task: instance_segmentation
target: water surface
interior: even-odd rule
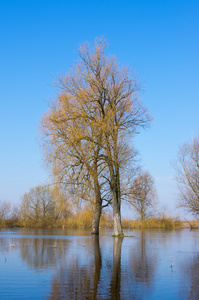
[[[98,299],[199,299],[199,230],[191,231],[187,229],[176,231],[124,231],[133,237],[111,238],[111,231],[102,232],[99,238],[91,236],[89,232],[82,230],[38,230],[16,229],[0,229],[0,299]]]

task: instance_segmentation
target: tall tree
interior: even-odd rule
[[[106,44],[104,40],[97,40],[92,48],[88,43],[82,45],[79,49],[79,55],[80,59],[72,68],[72,72],[58,79],[59,95],[57,100],[51,107],[49,112],[44,116],[41,127],[47,151],[46,158],[52,165],[54,174],[59,174],[70,183],[83,187],[87,186],[88,180],[89,179],[95,195],[95,206],[92,232],[99,232],[99,221],[103,202],[102,193],[102,187],[108,183],[110,191],[113,209],[114,227],[114,235],[122,235],[120,207],[121,203],[120,176],[120,169],[123,163],[129,159],[130,157],[124,144],[126,137],[132,136],[137,133],[141,127],[145,127],[150,122],[150,117],[148,111],[142,104],[138,97],[139,86],[134,78],[131,78],[128,69],[120,67],[120,66],[113,57],[109,57],[105,52]]]
[[[196,136],[191,143],[186,143],[182,146],[179,149],[177,160],[174,166],[177,171],[177,175],[176,177],[180,194],[179,205],[187,210],[187,211],[199,216],[199,136]]]

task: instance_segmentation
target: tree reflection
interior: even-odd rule
[[[52,285],[52,292],[50,298],[51,300],[60,299],[142,299],[145,292],[149,292],[149,287],[153,281],[156,263],[155,262],[155,254],[150,255],[150,250],[147,254],[147,249],[145,239],[145,233],[143,230],[141,237],[141,243],[136,245],[136,249],[132,251],[130,259],[123,254],[121,261],[122,246],[124,238],[115,237],[114,239],[110,239],[110,243],[113,243],[113,253],[111,254],[102,248],[102,255],[100,248],[100,238],[97,236],[93,236],[92,239],[88,239],[86,246],[82,244],[82,248],[76,249],[77,253],[71,253],[70,259],[60,270],[53,280]],[[135,245],[135,240],[131,239],[130,242]],[[102,245],[106,246],[111,244],[107,243]],[[126,251],[130,251],[129,247]]]
[[[182,272],[180,273],[184,275],[183,282],[185,282],[187,284],[183,287],[187,290],[182,290],[182,292],[180,296],[185,299],[185,295],[186,297],[186,299],[192,300],[199,299],[199,254],[197,254],[192,261],[188,260],[188,263],[183,262],[183,263],[181,266]]]
[[[94,236],[90,240],[91,244],[86,245],[92,248],[93,255],[92,255],[86,259],[86,263],[82,264],[81,260],[81,256],[73,256],[68,266],[62,267],[59,274],[54,279],[52,283],[52,293],[50,299],[120,299],[121,275],[121,252],[122,238],[114,238],[113,249],[113,259],[112,264],[108,263],[104,259],[104,264],[102,264],[102,259],[99,240],[99,236]]]
[[[86,256],[84,253],[76,256],[71,257],[71,261],[64,267],[60,268],[60,273],[54,279],[52,283],[52,293],[49,299],[98,299],[98,286],[100,281],[100,277],[102,264],[101,253],[99,243],[99,237],[94,235],[91,240],[89,239],[90,244],[85,245],[90,248],[91,247],[94,253],[94,260],[92,255],[87,255],[86,259],[86,263],[82,262],[82,258]]]
[[[61,261],[65,254],[67,249],[70,242],[70,240],[53,239],[41,238],[27,238],[23,239],[19,239],[20,243],[20,250],[22,259],[30,266],[37,269],[43,268],[47,268],[51,266],[58,265],[62,262]]]
[[[131,266],[133,270],[135,276],[138,282],[143,283],[147,283],[149,284],[152,280],[153,282],[153,277],[155,270],[156,263],[155,262],[155,257],[154,252],[149,258],[149,252],[147,252],[146,245],[145,230],[141,230],[141,238],[138,245],[137,246],[133,253],[133,258],[131,258]]]
[[[149,239],[146,239],[145,235],[146,233],[142,229],[140,239],[138,239],[133,250],[134,251],[129,252],[129,265],[125,271],[126,276],[125,281],[127,282],[128,292],[130,299],[142,299],[146,297],[148,298],[151,293],[151,287],[153,283],[154,279],[154,275],[157,267],[157,256],[154,251],[154,249],[151,249],[148,243]],[[129,266],[130,270],[128,271]],[[128,297],[125,298],[128,299]],[[124,280],[122,283],[123,284]]]
[[[111,293],[111,299],[120,299],[120,295],[121,279],[121,249],[123,238],[117,237],[114,238],[113,255],[113,260],[112,275],[110,287]]]
[[[94,235],[92,236],[94,251],[94,264],[95,268],[94,275],[94,282],[93,295],[93,299],[97,299],[97,294],[98,286],[100,282],[100,278],[102,265],[102,261],[100,248],[99,241],[99,236]]]

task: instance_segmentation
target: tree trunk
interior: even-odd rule
[[[145,221],[145,212],[142,211],[141,214],[141,220],[143,224]]]
[[[101,215],[102,206],[102,202],[101,195],[100,186],[98,182],[98,178],[96,176],[94,180],[95,198],[94,212],[93,216],[92,229],[91,234],[99,234],[99,226]]]
[[[114,228],[114,232],[113,235],[116,236],[120,236],[124,235],[122,229],[121,221],[120,206],[120,202],[118,203],[117,191],[118,190],[114,189],[112,191],[112,197],[113,213]]]
[[[94,211],[92,225],[92,229],[91,234],[95,234],[99,235],[99,226],[101,214],[101,204],[97,202],[96,204],[95,202]]]
[[[120,236],[124,235],[122,231],[121,220],[121,215],[120,208],[121,204],[120,197],[120,187],[119,170],[117,158],[117,155],[115,161],[112,158],[111,149],[109,141],[109,138],[106,134],[106,140],[107,146],[106,151],[107,149],[108,164],[110,175],[110,185],[112,201],[113,209],[114,232],[113,235],[116,236]]]

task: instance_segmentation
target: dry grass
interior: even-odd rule
[[[171,229],[180,228],[184,227],[183,222],[178,219],[180,218],[174,218],[170,216],[164,216],[166,215],[163,216],[158,218],[158,217],[149,218],[144,222],[137,220],[122,219],[122,226],[125,230],[125,228],[136,229],[146,228],[151,229]],[[75,228],[91,228],[93,212],[91,211],[82,211],[84,212],[79,212],[74,216],[65,220],[62,220],[62,225],[60,226]],[[100,225],[101,228],[113,228],[113,221],[111,216],[106,214],[102,214]]]
[[[67,218],[68,219],[62,219],[58,220],[57,225],[58,227],[79,228],[91,228],[92,222],[92,215],[93,215],[92,211],[86,210],[88,211],[80,211],[76,213],[76,214],[72,216]]]
[[[169,229],[182,228],[184,223],[177,218],[174,218],[170,216],[164,216],[162,217],[154,217],[150,218],[143,222],[139,220],[132,220],[124,219],[122,222],[122,227],[124,228],[139,229],[143,228],[154,229]]]
[[[74,216],[71,217],[66,219],[62,219],[58,220],[58,224],[57,222],[58,227],[73,228],[91,228],[92,224],[93,215],[93,211],[89,210],[85,211],[81,211],[77,212]],[[113,222],[109,215],[103,214],[102,214],[100,222],[100,227],[103,228],[113,228]]]
[[[188,221],[188,225],[189,225],[191,229],[199,229],[199,220],[193,220],[189,222]]]
[[[74,215],[65,219],[59,219],[55,222],[46,223],[46,224],[24,221],[26,220],[18,219],[15,215],[15,217],[8,220],[0,220],[0,227],[9,227],[18,226],[35,228],[37,227],[58,228],[91,228],[92,224],[93,212],[92,210],[86,210],[84,211],[79,211]],[[154,217],[150,218],[143,222],[139,220],[135,220],[123,219],[122,222],[122,227],[132,229],[140,229],[144,228],[149,229],[171,229],[182,228],[188,226],[193,229],[194,228],[199,228],[199,221],[183,222],[178,219],[180,218],[175,218],[164,214],[160,217]],[[100,228],[113,228],[113,224],[112,215],[105,213],[101,215]]]

